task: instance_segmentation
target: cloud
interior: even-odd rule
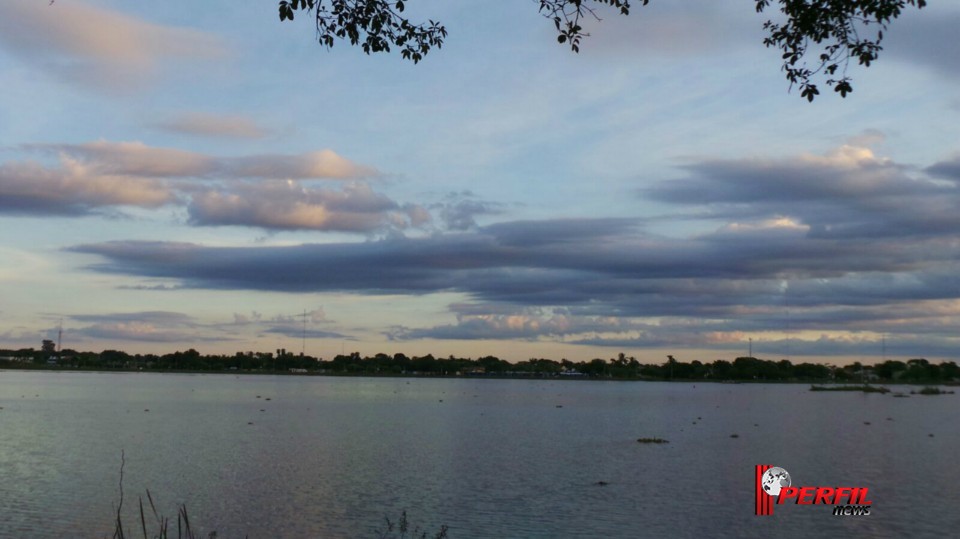
[[[167,121],[155,123],[157,128],[174,133],[199,136],[233,138],[255,139],[264,138],[269,132],[258,125],[250,118],[239,115],[231,115],[196,112],[187,112]]]
[[[468,230],[477,226],[476,217],[482,215],[497,215],[502,213],[499,204],[478,200],[472,192],[468,191],[448,193],[443,203],[431,205],[431,209],[439,211],[441,219],[448,230],[461,231]]]
[[[114,313],[95,315],[73,315],[71,319],[88,325],[77,328],[71,328],[69,332],[74,338],[119,341],[162,343],[171,343],[221,340],[222,337],[205,336],[198,328],[196,321],[190,316],[180,313],[160,311],[148,311],[146,312]]]
[[[746,46],[755,47],[761,43],[763,18],[749,18],[754,13],[752,9],[732,8],[711,0],[689,0],[679,3],[652,3],[646,6],[635,5],[628,17],[623,17],[614,9],[596,10],[601,20],[588,16],[581,23],[590,37],[584,39],[581,44],[582,51],[588,55],[592,53],[626,55],[644,54],[655,57],[677,57],[698,56],[732,50]]]
[[[643,326],[618,317],[576,316],[566,309],[558,308],[548,310],[532,307],[517,308],[501,305],[479,304],[457,304],[450,307],[458,315],[456,324],[438,326],[430,328],[395,328],[387,333],[391,340],[436,339],[469,340],[502,339],[538,340],[542,338],[553,338],[584,333],[607,332],[622,332],[636,329]]]
[[[947,179],[956,182],[960,185],[960,154],[950,159],[936,163],[925,169],[930,174],[936,177]]]
[[[152,24],[118,12],[92,6],[79,0],[51,3],[31,0],[6,0],[0,4],[0,46],[32,66],[69,82],[112,91],[127,91],[141,87],[164,61],[172,60],[176,62],[220,59],[227,51],[222,41],[210,34],[192,29]]]
[[[801,230],[788,228],[729,230],[682,240],[645,235],[619,221],[599,219],[504,223],[467,233],[434,235],[420,238],[389,238],[361,243],[334,243],[242,248],[156,242],[111,242],[73,247],[75,251],[100,255],[105,261],[94,268],[100,271],[182,280],[183,286],[220,289],[417,294],[453,290],[491,301],[536,305],[598,305],[652,315],[670,311],[670,301],[710,304],[714,295],[726,302],[749,300],[749,293],[768,294],[784,279],[819,279],[822,283],[865,273],[923,272],[950,262],[954,255],[937,242],[850,242],[839,239],[811,238]]]
[[[0,164],[0,214],[25,215],[86,215],[108,207],[121,206],[135,206],[147,208],[156,208],[176,201],[177,195],[167,183],[158,180],[111,175],[103,176],[92,173],[80,163],[70,160],[64,160],[59,168],[50,168],[35,162],[20,162]]]
[[[286,337],[298,339],[302,338],[313,339],[349,339],[349,336],[335,331],[328,331],[309,328],[304,331],[304,329],[295,325],[277,325],[264,330],[264,333],[282,335]]]
[[[926,335],[946,348],[960,303],[956,206],[960,206],[956,186],[928,177],[929,169],[896,163],[866,148],[847,144],[823,155],[803,155],[778,159],[706,160],[683,167],[686,177],[657,184],[645,193],[699,215],[714,228],[678,237],[653,234],[645,228],[650,220],[633,218],[560,219],[506,222],[414,237],[388,236],[375,241],[251,247],[217,247],[159,242],[112,242],[75,246],[71,250],[98,256],[94,271],[168,280],[187,288],[294,292],[421,295],[437,293],[459,293],[466,299],[449,307],[456,322],[427,327],[394,327],[385,333],[392,339],[484,339],[555,340],[584,344],[734,348],[751,335],[791,347],[791,339],[805,341],[793,350],[851,350],[857,346],[840,334],[862,333],[865,344],[878,333]],[[346,205],[357,211],[402,211],[402,207],[363,197]],[[298,191],[289,201],[329,204],[319,193]],[[279,195],[259,197],[283,201]]]
[[[952,52],[956,45],[956,29],[960,24],[960,13],[955,6],[948,3],[932,3],[927,8],[917,11],[909,10],[899,19],[891,23],[883,44],[884,50],[880,57],[887,53],[892,57],[910,64],[926,66],[941,74],[954,78],[960,76],[960,58]]]
[[[58,154],[62,159],[74,162],[97,174],[176,178],[259,179],[332,179],[343,180],[367,178],[379,174],[374,168],[354,163],[329,149],[296,154],[272,154],[231,157],[217,157],[185,150],[150,146],[138,141],[116,142],[102,140],[80,144],[34,144],[25,146],[26,149]]]
[[[96,141],[82,144],[34,144],[23,147],[47,157],[53,156],[57,162],[15,161],[0,164],[0,214],[78,216],[104,212],[108,208],[125,206],[155,209],[168,204],[186,206],[192,225],[233,225],[280,229],[336,230],[365,233],[424,225],[430,221],[429,211],[415,204],[399,204],[364,183],[349,183],[338,188],[313,188],[301,182],[319,179],[345,180],[366,177],[375,173],[372,168],[356,164],[328,150],[292,155],[262,155],[224,158],[173,148],[152,147],[141,142]]]
[[[220,226],[227,225],[260,227],[266,229],[289,230],[324,230],[367,233],[410,226],[417,218],[409,209],[401,209],[398,204],[382,194],[374,192],[369,185],[361,183],[348,184],[340,190],[308,188],[295,181],[264,183],[241,183],[232,185],[227,188],[194,193],[188,208],[190,223],[199,226]]]
[[[644,196],[660,201],[704,208],[702,216],[720,219],[786,219],[805,227],[811,237],[835,238],[904,237],[938,237],[960,226],[960,214],[954,210],[960,203],[960,192],[956,185],[946,185],[916,172],[912,168],[875,155],[870,148],[844,145],[824,155],[805,155],[782,159],[707,160],[684,167],[689,175],[683,178],[662,182],[643,192]],[[928,168],[929,173],[947,174],[952,170],[947,163]]]
[[[318,178],[349,179],[373,176],[379,174],[375,169],[356,164],[340,156],[331,150],[324,150],[294,155],[261,155],[228,159],[221,159],[223,175],[257,178],[284,178],[301,179]]]
[[[58,154],[63,164],[69,163],[86,171],[91,175],[108,176],[116,176],[163,177],[167,178],[200,177],[212,175],[221,168],[215,158],[194,152],[170,148],[153,147],[138,141],[126,142],[114,142],[102,140],[83,144],[31,145],[26,148]]]

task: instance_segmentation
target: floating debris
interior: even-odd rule
[[[871,422],[867,421],[862,422],[865,424],[863,425],[871,425]]]
[[[910,394],[929,395],[937,395],[954,394],[954,391],[942,390],[938,387],[928,386],[916,392],[911,389]]]
[[[604,481],[598,481],[594,484],[600,486],[605,486],[609,484],[608,482]]]
[[[737,434],[732,434],[731,433],[730,438],[739,438],[739,435]]]
[[[665,439],[659,438],[657,437],[649,438],[643,437],[645,438],[638,438],[637,441],[638,443],[651,444],[651,443],[656,444],[660,444],[669,443],[669,441]]]
[[[884,394],[890,392],[888,388],[880,386],[873,386],[865,384],[863,385],[837,385],[823,386],[811,385],[810,391],[858,391],[866,393],[879,393]]]

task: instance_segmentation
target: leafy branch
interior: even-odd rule
[[[770,33],[764,40],[765,46],[782,50],[783,69],[791,88],[798,85],[802,97],[811,102],[820,92],[811,79],[822,74],[828,77],[826,84],[843,97],[854,90],[847,72],[851,59],[856,59],[860,65],[868,66],[879,57],[884,33],[893,19],[897,18],[908,5],[920,9],[926,6],[926,0],[778,0],[781,13],[786,16],[786,22],[778,23],[768,20],[763,27]],[[805,60],[811,48],[820,49],[817,60],[810,64]],[[771,0],[756,0],[756,9],[759,14],[769,7]]]
[[[598,21],[601,20],[592,6],[584,0],[538,0],[540,5],[539,10],[542,15],[552,20],[558,33],[557,39],[560,44],[569,43],[573,52],[579,52],[580,41],[583,36],[588,38],[589,34],[584,32],[580,22],[582,18],[589,16]],[[608,5],[619,10],[620,15],[626,16],[630,14],[630,0],[590,0],[597,3]],[[650,0],[640,0],[646,6]]]
[[[348,40],[352,46],[360,45],[365,53],[390,52],[392,46],[399,48],[402,57],[417,63],[433,48],[439,49],[447,35],[445,27],[432,20],[422,24],[414,24],[400,14],[405,10],[405,2],[401,0],[281,0],[278,5],[280,21],[293,20],[296,10],[314,12],[318,41],[330,49],[338,39]]]
[[[852,59],[867,67],[879,57],[882,41],[889,24],[911,6],[920,9],[926,6],[926,0],[754,0],[757,12],[762,13],[775,3],[783,17],[782,22],[766,21],[763,27],[769,33],[763,42],[766,47],[780,49],[783,62],[782,68],[791,88],[798,85],[801,96],[811,102],[820,93],[816,81],[820,77],[843,98],[853,91],[852,80],[847,73]],[[414,24],[402,16],[407,0],[281,0],[278,5],[280,21],[293,20],[297,11],[314,12],[318,41],[330,49],[338,38],[361,46],[365,53],[389,52],[393,46],[399,48],[402,57],[417,63],[433,48],[440,48],[447,35],[446,27],[432,20],[422,24]],[[630,14],[631,0],[532,0],[538,3],[540,13],[555,24],[559,44],[568,44],[573,52],[579,52],[582,38],[590,35],[583,30],[582,21],[586,18],[600,19],[597,7],[610,7],[625,16]],[[646,6],[650,0],[635,0]],[[816,58],[808,62],[808,55]]]

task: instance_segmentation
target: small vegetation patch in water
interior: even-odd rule
[[[656,437],[647,438],[649,437],[644,437],[642,438],[638,438],[637,441],[638,443],[649,444],[662,444],[669,443],[669,441],[665,439]]]
[[[399,521],[395,523],[388,518],[385,519],[387,527],[386,530],[376,532],[378,539],[427,539],[431,538],[436,539],[447,539],[447,535],[448,527],[444,525],[440,527],[439,531],[434,534],[428,535],[428,532],[422,530],[418,527],[414,527],[411,531],[406,511],[403,511]]]
[[[865,385],[835,385],[821,386],[813,385],[810,387],[810,391],[858,391],[868,393],[879,393],[884,394],[890,391],[888,388],[881,386],[874,386],[863,384]]]
[[[928,386],[918,391],[910,391],[911,394],[928,395],[935,395],[954,394],[954,391],[950,390],[943,390],[938,387],[932,386]]]

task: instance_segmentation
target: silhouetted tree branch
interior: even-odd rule
[[[860,65],[868,66],[878,58],[885,29],[908,7],[924,8],[927,0],[755,0],[756,12],[763,13],[774,3],[782,16],[779,23],[769,19],[763,26],[768,33],[763,45],[781,50],[785,75],[791,88],[799,86],[801,96],[811,102],[820,93],[816,83],[820,78],[843,97],[853,91],[852,79],[846,74],[852,58]],[[297,11],[312,12],[315,17],[318,42],[329,48],[338,40],[348,40],[351,45],[360,45],[366,54],[399,49],[402,57],[417,63],[433,48],[441,48],[448,31],[440,23],[432,20],[417,25],[402,16],[408,0],[281,0],[278,5],[280,21],[293,20]],[[559,44],[568,44],[573,52],[579,52],[582,38],[588,36],[580,22],[587,17],[599,20],[598,9],[607,8],[625,16],[630,14],[631,0],[532,0],[539,4],[539,12],[554,23]],[[635,0],[646,6],[650,0]]]

